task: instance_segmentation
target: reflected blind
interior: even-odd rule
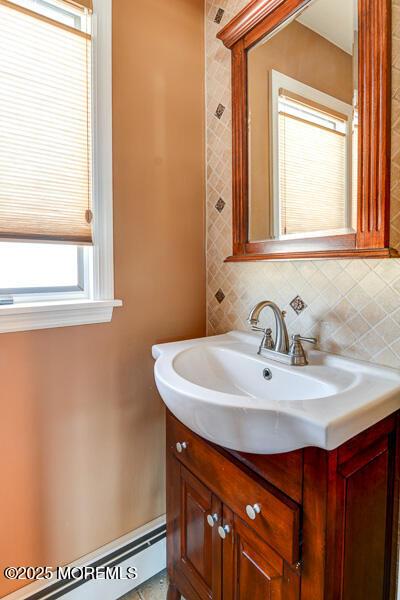
[[[73,25],[79,18],[69,25],[33,11],[5,0],[0,0],[0,239],[45,240],[83,244],[92,242],[92,221],[91,72],[91,36]],[[77,12],[91,8],[91,2],[84,0],[57,2],[58,7]]]
[[[341,117],[337,114],[329,114],[321,110],[313,103],[297,102],[294,96],[283,103],[279,111],[279,182],[280,204],[280,233],[284,235],[291,234],[342,229],[346,227],[346,117]]]

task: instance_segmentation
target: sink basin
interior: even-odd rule
[[[400,408],[400,371],[317,351],[308,352],[309,365],[305,367],[292,367],[257,355],[260,338],[257,333],[231,332],[223,335],[182,342],[154,345],[153,352],[156,384],[164,401],[172,413],[191,430],[210,441],[233,450],[261,454],[283,453],[308,446],[315,446],[328,450],[332,450]]]

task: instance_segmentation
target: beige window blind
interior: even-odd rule
[[[283,102],[280,106],[279,115],[279,178],[280,210],[280,235],[301,234],[319,231],[340,230],[347,227],[347,189],[346,150],[347,144],[346,135],[347,117],[308,101],[281,91]]]
[[[0,239],[45,240],[83,244],[92,242],[92,197],[91,36],[75,26],[58,21],[12,2],[0,0]],[[91,2],[85,0],[67,1],[56,4],[70,11],[73,3],[75,12],[91,10]]]
[[[66,2],[70,2],[69,3],[82,8],[86,8],[87,10],[91,12],[93,9],[93,5],[92,0],[65,0]]]

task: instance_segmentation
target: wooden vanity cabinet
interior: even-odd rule
[[[221,596],[221,583],[220,579],[221,563],[221,545],[222,541],[218,534],[217,526],[211,528],[207,522],[207,516],[212,515],[221,515],[222,505],[219,499],[184,467],[178,465],[179,477],[176,482],[179,488],[180,496],[179,524],[180,540],[178,547],[178,559],[177,570],[181,573],[183,578],[187,579],[196,590],[198,597],[203,599],[212,598],[220,600]]]
[[[282,455],[259,456],[227,451],[198,437],[168,412],[167,417],[167,538],[168,568],[170,580],[169,600],[178,600],[182,595],[189,600],[395,600],[396,586],[398,501],[399,489],[399,414],[394,414],[332,452],[310,448]],[[261,509],[249,516],[245,508],[256,505]]]
[[[283,559],[256,533],[256,528],[252,528],[247,525],[234,513],[228,507],[223,506],[223,522],[230,525],[231,533],[223,543],[223,563],[222,578],[223,600],[246,600],[250,599],[259,600],[271,599],[282,600],[297,600],[300,596],[300,577],[296,569],[290,569]]]

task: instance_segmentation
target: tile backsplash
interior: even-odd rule
[[[288,332],[317,336],[321,349],[400,368],[400,259],[384,260],[351,260],[224,263],[224,259],[231,254],[231,181],[231,122],[230,53],[216,37],[217,32],[242,8],[247,4],[247,0],[207,0],[206,23],[207,139],[207,220],[208,328],[210,334],[225,332],[232,329],[249,329],[246,320],[252,305],[263,299],[273,300],[287,312]],[[392,139],[392,205],[391,240],[393,246],[400,247],[400,0],[393,0],[393,116]],[[270,315],[265,314],[266,323],[271,324]],[[294,309],[292,303],[298,308],[304,304],[301,312]]]

